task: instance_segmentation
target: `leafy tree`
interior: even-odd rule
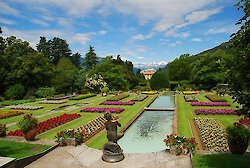
[[[41,98],[51,97],[54,96],[55,92],[55,91],[54,87],[41,87],[36,91],[36,95]]]
[[[50,56],[50,46],[46,39],[46,37],[40,37],[40,41],[39,42],[36,46],[37,47],[37,51],[41,52],[42,54],[50,60],[51,59]]]
[[[233,96],[237,98],[238,103],[240,103],[242,107],[239,111],[239,114],[245,114],[247,118],[248,116],[250,119],[250,63],[250,16],[250,5],[249,0],[240,0],[236,5],[238,8],[238,10],[243,10],[244,14],[245,15],[241,18],[239,20],[236,24],[240,24],[242,28],[232,35],[232,39],[230,41],[231,46],[237,49],[237,50],[233,55],[232,61],[228,62],[229,69],[227,74],[229,86]]]
[[[20,84],[16,84],[14,85],[9,87],[7,91],[5,93],[6,98],[11,99],[22,99],[24,96],[26,92],[25,93],[25,89],[24,86],[19,83]]]
[[[74,82],[76,78],[77,73],[77,69],[74,64],[73,64],[69,58],[62,58],[58,63],[56,67],[56,70],[54,76],[52,80],[52,84],[54,88],[55,88],[58,93],[65,93],[65,94],[73,91]]]
[[[84,64],[86,67],[86,69],[91,69],[96,66],[97,62],[98,64],[98,59],[95,52],[94,47],[90,46],[89,47],[89,51],[86,53],[84,61],[85,61]]]
[[[224,67],[225,57],[228,56],[225,52],[221,50],[218,50],[214,53],[208,53],[201,55],[197,61],[192,64],[193,66],[191,74],[191,80],[197,85],[201,85],[206,89],[210,89],[214,87],[219,83],[223,83],[225,80],[225,72]]]
[[[153,90],[158,90],[160,89],[169,87],[169,81],[167,72],[165,71],[157,70],[159,71],[156,71],[150,80],[150,85]]]
[[[75,66],[80,69],[81,65],[80,61],[81,55],[80,53],[74,53],[76,54],[72,54],[70,57],[70,59]]]
[[[91,76],[87,76],[85,84],[85,86],[91,89],[92,89],[97,92],[101,90],[100,89],[107,86],[107,83],[105,82],[103,77],[102,76],[102,75],[95,74]]]
[[[86,81],[86,71],[82,70],[79,70],[77,73],[75,82],[74,83],[74,89],[78,90],[76,91],[80,93],[81,93],[84,88],[85,90],[85,86],[84,85]]]

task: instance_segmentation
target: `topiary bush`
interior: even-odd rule
[[[229,148],[231,152],[231,153],[235,154],[239,154],[241,155],[245,153],[247,149],[250,138],[250,131],[246,128],[238,126],[230,126],[226,128],[227,135]]]

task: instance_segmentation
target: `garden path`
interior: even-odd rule
[[[101,150],[90,148],[84,144],[76,147],[71,146],[59,147],[25,167],[28,168],[64,168],[68,167],[77,168],[124,168],[153,168],[151,167],[157,168],[170,167],[191,168],[192,166],[191,162],[190,157],[186,155],[177,156],[167,153],[169,152],[163,151],[150,153],[130,154],[124,154],[126,158],[122,161],[117,163],[107,163],[101,160],[102,152]]]

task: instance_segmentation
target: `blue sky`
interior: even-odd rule
[[[35,48],[40,36],[44,36],[48,39],[55,37],[59,37],[66,40],[69,44],[72,51],[81,53],[83,57],[88,49],[89,44],[94,46],[97,54],[100,57],[120,54],[124,60],[126,59],[136,63],[168,62],[185,53],[196,54],[202,51],[216,46],[230,39],[230,34],[238,30],[239,26],[235,26],[236,21],[244,14],[238,11],[233,5],[238,1],[234,0],[0,0],[0,25],[3,30],[2,36],[6,37],[12,35],[28,41]]]

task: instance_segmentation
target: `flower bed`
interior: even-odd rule
[[[234,109],[196,109],[195,112],[196,115],[201,115],[214,114],[212,115],[217,114],[224,114],[228,115],[233,114],[237,114]]]
[[[213,94],[207,94],[204,96],[210,100],[210,101],[215,102],[227,102],[227,100],[223,97]]]
[[[156,91],[143,91],[145,92],[141,92],[141,94],[153,95],[159,93]]]
[[[91,107],[87,107],[89,108],[85,108],[80,111],[81,112],[98,112],[99,113],[108,111],[112,113],[120,113],[125,110],[122,108],[105,108]]]
[[[71,94],[73,95],[69,95],[60,97],[56,97],[49,99],[52,100],[61,100],[66,99],[77,96],[79,94]]]
[[[149,96],[145,95],[141,95],[143,94],[136,96],[135,98],[130,101],[142,101],[144,100]]]
[[[228,149],[227,135],[225,130],[214,120],[207,118],[195,118],[194,120],[199,130],[200,135],[206,147],[209,151],[224,152],[228,151],[229,147]]]
[[[23,104],[36,101],[37,100],[31,99],[28,99],[24,100],[20,100],[12,101],[8,101],[0,102],[0,106],[11,106],[21,104]]]
[[[170,149],[171,152],[171,147],[175,147],[177,151],[176,152],[175,154],[178,155],[182,154],[181,153],[185,154],[192,153],[195,151],[196,145],[198,143],[196,143],[194,138],[189,138],[187,139],[186,137],[177,135],[175,134],[168,134],[166,139],[164,139],[164,141],[166,144]]]
[[[39,134],[46,131],[51,129],[68,122],[77,118],[81,117],[81,115],[76,113],[72,114],[66,114],[66,113],[59,116],[55,117],[54,117],[38,123],[37,128],[37,130],[38,134]],[[22,130],[14,130],[16,131],[11,131],[6,135],[11,136],[21,136],[23,135],[21,131]]]
[[[134,105],[135,103],[136,102],[130,101],[126,102],[118,101],[105,101],[99,104],[102,105]]]
[[[68,100],[80,100],[92,97],[96,96],[96,94],[88,93],[88,94],[81,95],[74,97],[72,97]]]
[[[9,111],[7,112],[0,113],[0,119],[7,118],[14,116],[20,115],[25,113],[22,111]]]
[[[129,94],[127,93],[123,93],[112,97],[108,99],[106,100],[108,101],[118,101],[123,99],[129,96]]]
[[[198,94],[200,92],[198,91],[183,91],[183,94],[188,95],[194,94]]]
[[[190,95],[184,95],[184,98],[186,102],[198,102],[198,99],[197,101],[196,96]]]
[[[250,118],[240,118],[239,121],[240,123],[245,124],[250,124]]]
[[[191,102],[191,105],[194,106],[230,106],[230,103],[226,102]]]
[[[42,106],[26,106],[16,105],[18,106],[14,106],[10,107],[11,109],[22,110],[36,110],[41,109],[44,107]]]
[[[62,104],[67,102],[65,101],[58,101],[53,100],[49,101],[42,101],[38,103],[40,104]]]

